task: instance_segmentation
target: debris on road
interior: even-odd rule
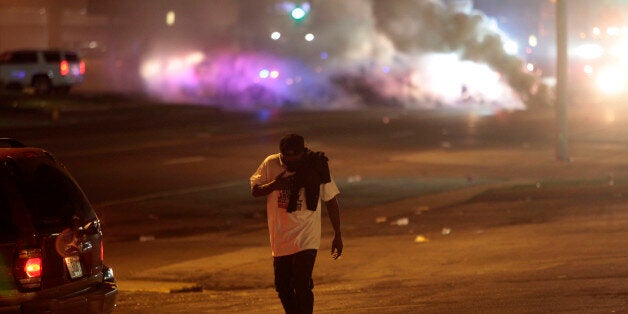
[[[139,238],[139,242],[146,242],[153,241],[155,240],[155,236],[151,235],[141,235]]]
[[[420,215],[424,212],[430,211],[429,210],[429,206],[419,206],[419,207],[415,209],[415,215]]]
[[[417,237],[416,235],[414,242],[417,243],[425,243],[429,242],[429,240],[426,236],[422,235],[418,235]]]
[[[355,175],[348,177],[347,181],[349,182],[347,183],[355,183],[360,182],[362,181],[362,177],[359,175]]]
[[[380,217],[376,217],[375,222],[378,224],[385,223],[387,221],[387,217],[383,216],[378,216]]]
[[[400,218],[395,221],[391,222],[391,225],[396,226],[407,226],[409,223],[409,218],[407,217],[402,217],[404,218]]]

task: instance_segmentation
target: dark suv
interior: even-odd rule
[[[99,313],[113,311],[118,290],[113,277],[113,271],[103,264],[103,240],[99,218],[76,182],[61,163],[55,160],[51,154],[39,148],[28,147],[13,139],[0,138],[0,313],[12,312],[23,313]]]

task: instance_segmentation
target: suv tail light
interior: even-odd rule
[[[85,64],[85,62],[84,61],[80,61],[79,67],[80,71],[81,76],[82,75],[85,74],[86,69]]]
[[[18,285],[23,289],[36,289],[41,288],[41,281],[43,269],[42,264],[42,254],[41,249],[22,249],[20,251],[15,264],[15,274]]]
[[[60,64],[60,74],[63,76],[65,76],[69,74],[70,70],[69,64],[67,60],[62,60]]]
[[[39,257],[35,258],[30,258],[26,261],[25,265],[24,270],[26,274],[29,278],[41,277],[42,269],[42,259]]]

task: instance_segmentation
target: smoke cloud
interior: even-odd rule
[[[524,70],[522,61],[504,51],[506,35],[497,28],[496,23],[480,12],[461,12],[453,10],[442,2],[433,0],[319,0],[310,2],[311,11],[302,23],[289,19],[289,7],[295,3],[266,0],[241,1],[238,18],[237,44],[201,49],[177,47],[174,54],[153,53],[143,62],[142,71],[148,91],[168,100],[186,98],[219,104],[227,102],[237,107],[254,107],[259,105],[276,107],[290,105],[323,107],[346,106],[401,106],[410,108],[432,106],[460,106],[475,104],[512,109],[520,109],[542,103],[546,91],[535,76]],[[272,32],[281,33],[280,38],[270,39]],[[311,34],[310,41],[304,39],[307,34]]]

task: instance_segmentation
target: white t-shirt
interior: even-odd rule
[[[332,178],[331,182],[320,185],[320,194],[316,211],[308,210],[305,200],[305,188],[300,188],[296,211],[288,214],[287,210],[290,193],[289,189],[275,190],[267,196],[267,209],[268,223],[272,253],[274,257],[289,255],[308,249],[318,249],[321,241],[321,200],[328,201],[334,198],[340,192]],[[280,154],[275,154],[267,157],[250,178],[251,187],[271,182],[286,169],[281,161]],[[286,172],[285,176],[293,175],[293,173]]]

